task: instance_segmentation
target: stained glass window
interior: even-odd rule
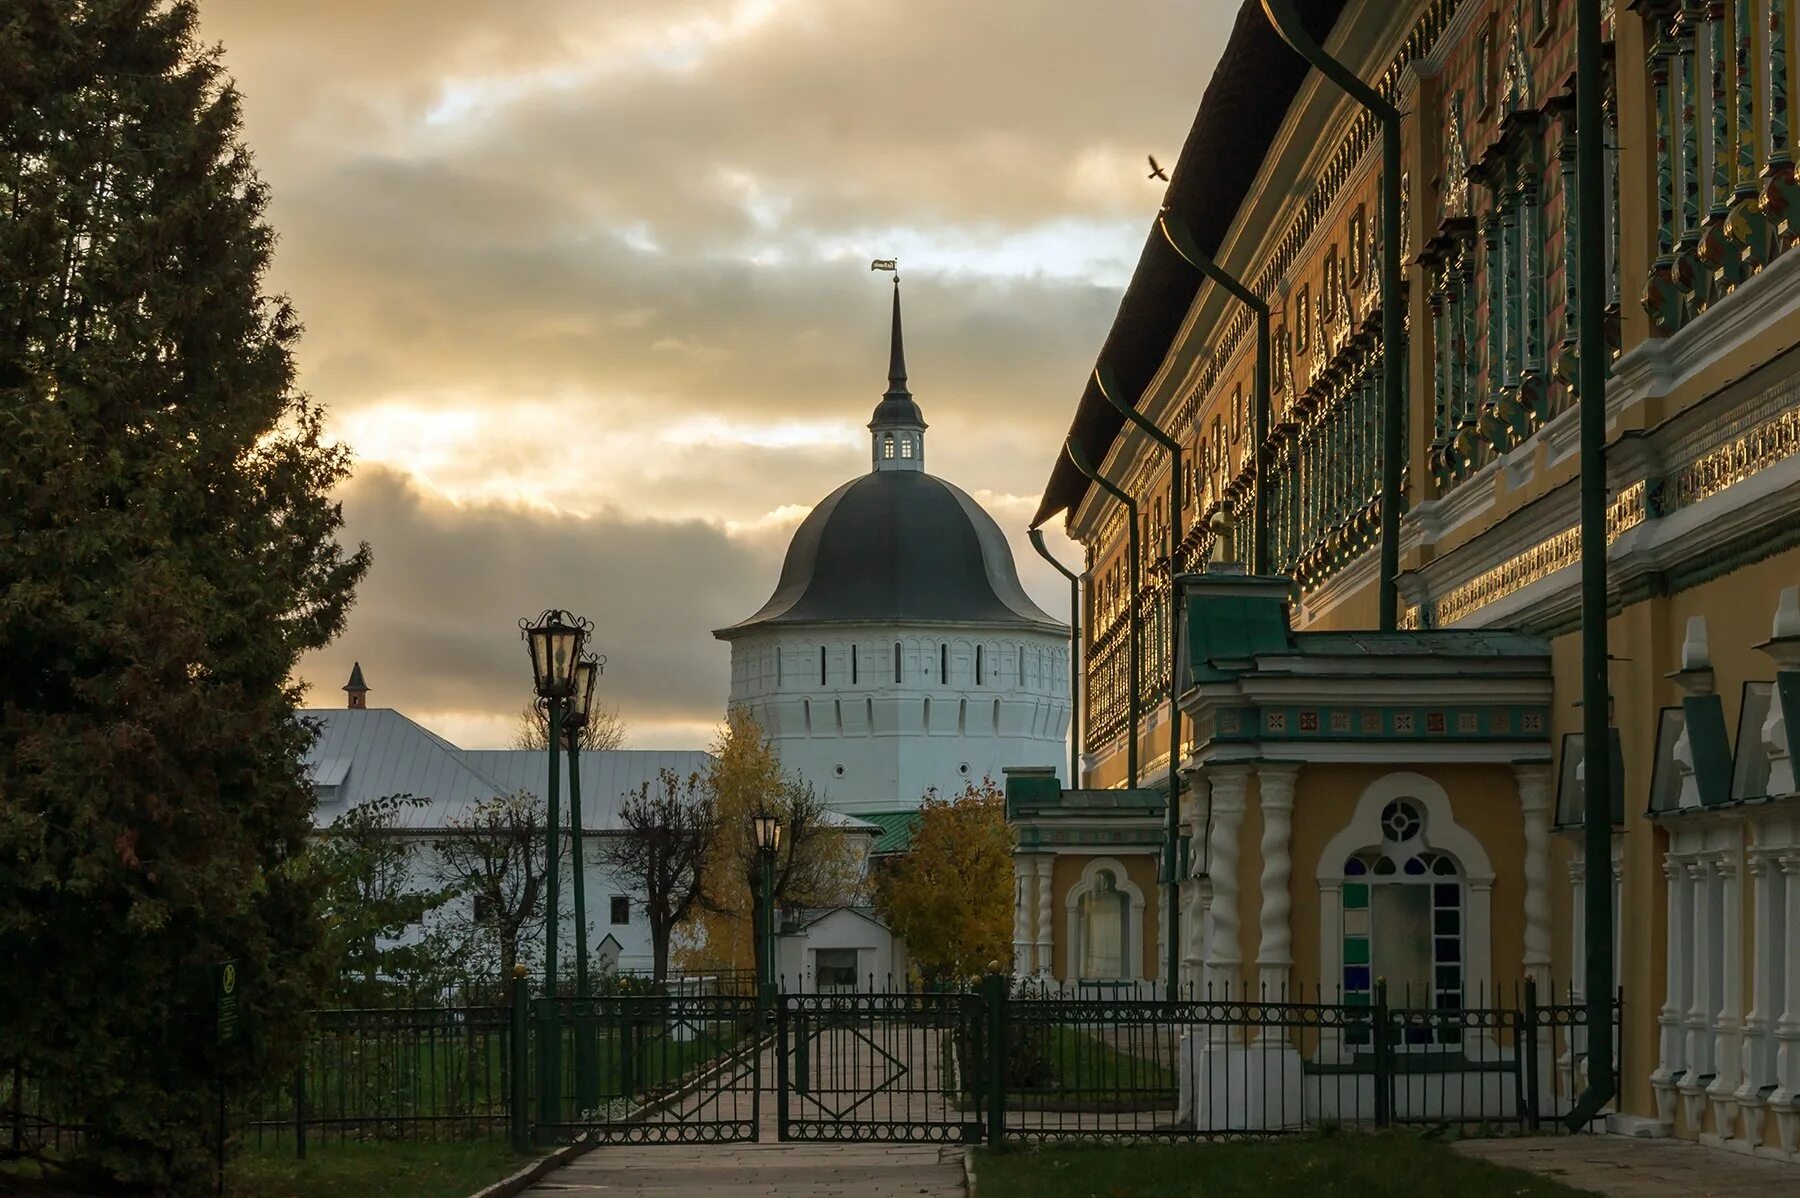
[[[1390,1009],[1456,1010],[1462,1003],[1463,886],[1455,859],[1424,846],[1425,818],[1417,805],[1403,798],[1389,803],[1380,816],[1382,844],[1355,853],[1344,861],[1341,897],[1342,983],[1345,1005],[1372,1005],[1376,980],[1385,978]],[[1402,1042],[1411,1045],[1451,1046],[1460,1042],[1460,1030],[1419,1020],[1406,1023]],[[1345,1029],[1346,1045],[1364,1049],[1372,1047],[1371,1028],[1352,1026]]]

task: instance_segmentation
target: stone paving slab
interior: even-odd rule
[[[1459,1141],[1455,1150],[1486,1160],[1549,1176],[1570,1186],[1613,1198],[1800,1198],[1800,1165],[1757,1159],[1733,1151],[1702,1146],[1689,1141],[1618,1136],[1568,1136]]]
[[[600,1146],[527,1191],[528,1196],[591,1195],[607,1198],[749,1198],[766,1195],[792,1198],[962,1198],[965,1193],[961,1146],[759,1143],[735,1145]]]

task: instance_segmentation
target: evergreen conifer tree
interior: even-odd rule
[[[84,1162],[117,1178],[175,1192],[205,1185],[218,1077],[239,1093],[280,1072],[322,970],[316,872],[299,866],[314,799],[300,762],[310,734],[296,719],[295,661],[339,632],[369,553],[340,547],[341,513],[328,494],[348,470],[346,453],[322,440],[320,410],[295,389],[292,348],[301,329],[287,302],[261,289],[275,237],[263,219],[267,196],[241,140],[239,103],[214,51],[200,44],[190,0],[15,0],[0,10],[0,1013],[0,1069],[24,1077],[26,1102],[89,1126]],[[245,1037],[221,1044],[210,1001],[219,962],[237,962]]]

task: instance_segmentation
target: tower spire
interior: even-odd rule
[[[896,271],[893,290],[888,388],[877,405],[869,425],[872,435],[872,465],[876,471],[921,471],[923,467],[923,437],[926,426],[920,410],[908,388],[904,354],[902,320],[896,262],[892,259],[878,259],[871,263],[871,270]]]
[[[893,283],[892,318],[889,376],[889,386],[886,396],[911,396],[907,387],[907,377],[904,356],[902,322],[898,276],[896,272]]]

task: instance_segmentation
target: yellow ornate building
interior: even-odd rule
[[[1473,1005],[1524,980],[1580,993],[1583,952],[1579,677],[1574,175],[1574,4],[1565,0],[1311,0],[1293,5],[1317,39],[1402,110],[1405,360],[1384,362],[1380,334],[1380,156],[1374,120],[1275,37],[1256,2],[1244,4],[1168,187],[1165,212],[1272,310],[1272,395],[1267,438],[1257,443],[1252,310],[1193,269],[1154,229],[1098,359],[1099,373],[1184,451],[1182,509],[1170,510],[1169,455],[1087,382],[1035,522],[1061,517],[1084,550],[1083,790],[1023,770],[1008,779],[1019,843],[1016,965],[1021,973],[1148,984],[1167,974],[1166,877],[1159,869],[1170,753],[1170,539],[1182,572],[1243,555],[1260,516],[1272,578],[1211,572],[1190,586],[1180,623],[1180,980],[1215,992],[1364,994],[1379,976],[1423,1006]],[[1621,1076],[1614,1124],[1800,1159],[1800,811],[1792,762],[1800,670],[1800,215],[1787,116],[1796,79],[1796,0],[1621,0],[1606,6],[1607,508]],[[1399,632],[1377,633],[1381,377],[1391,367],[1405,382]],[[1130,562],[1127,507],[1077,467],[1080,459],[1136,501],[1140,561]],[[1355,1046],[1313,1044],[1306,1068]],[[1141,640],[1132,703],[1132,610]],[[1578,1076],[1582,1043],[1563,1048]]]

